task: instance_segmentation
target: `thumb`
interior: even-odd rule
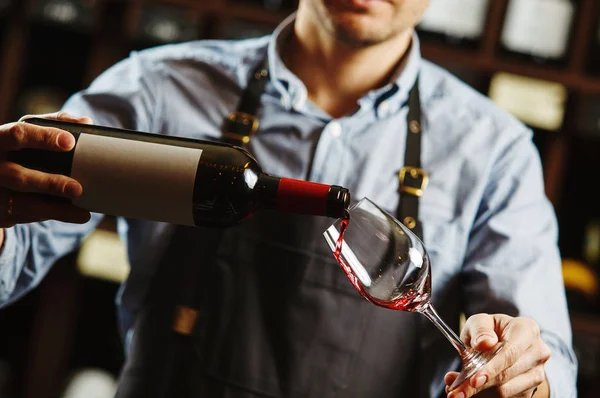
[[[477,314],[468,318],[464,326],[461,336],[462,339],[465,344],[479,351],[486,351],[495,346],[498,342],[498,337],[495,328],[495,321],[493,316],[488,314]]]

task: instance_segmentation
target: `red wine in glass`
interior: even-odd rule
[[[345,216],[324,232],[324,236],[338,262],[350,281],[361,296],[373,304],[383,307],[396,310],[422,313],[436,326],[457,350],[462,360],[463,366],[462,371],[451,386],[450,391],[454,390],[470,377],[494,356],[502,347],[502,342],[492,353],[481,353],[465,345],[456,334],[438,315],[431,302],[431,266],[429,256],[422,241],[408,228],[365,197],[357,204],[349,209]]]

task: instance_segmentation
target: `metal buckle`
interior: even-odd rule
[[[259,122],[257,118],[250,114],[243,112],[232,112],[228,117],[223,135],[227,138],[239,141],[245,144],[249,142],[252,135],[258,130]]]
[[[428,173],[420,168],[413,167],[409,166],[405,166],[399,171],[400,191],[408,193],[419,197],[423,195],[424,191],[428,184],[429,178]],[[412,179],[416,179],[420,177],[420,186],[418,187],[409,186],[405,185],[405,181],[407,172]]]
[[[184,306],[177,306],[175,314],[173,321],[172,329],[176,332],[183,335],[190,335],[192,332],[195,324],[198,317],[198,311],[192,308]]]

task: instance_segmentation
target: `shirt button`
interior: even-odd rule
[[[384,101],[379,105],[378,110],[378,112],[381,118],[387,116],[389,109],[389,102],[385,101]]]
[[[339,122],[334,121],[329,123],[326,127],[326,129],[327,133],[336,138],[340,137],[342,133],[342,128]]]

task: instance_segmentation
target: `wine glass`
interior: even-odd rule
[[[451,392],[472,376],[502,348],[502,342],[491,353],[483,353],[466,346],[454,332],[438,315],[430,300],[431,294],[431,266],[429,256],[422,241],[410,230],[388,213],[380,208],[366,197],[349,209],[349,216],[338,220],[324,232],[324,236],[336,259],[357,291],[368,301],[379,306],[397,310],[422,313],[436,326],[457,350],[462,361],[462,370],[450,388]]]

